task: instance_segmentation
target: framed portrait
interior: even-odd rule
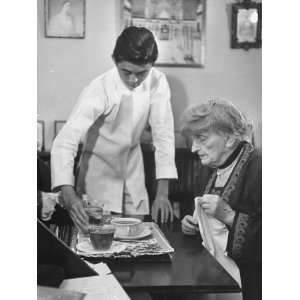
[[[163,66],[186,67],[204,67],[205,35],[205,8],[206,0],[121,0],[121,20],[122,28],[130,26],[145,27],[152,31],[155,37],[158,47],[159,54],[155,65]]]
[[[85,37],[85,9],[86,5],[85,0],[44,0],[45,36],[51,38],[77,38],[81,39]]]
[[[44,121],[40,120],[38,120],[37,123],[37,147],[38,151],[44,151],[45,147],[45,125]]]
[[[260,48],[262,40],[261,38],[262,24],[262,8],[261,3],[259,3],[248,1],[241,3],[232,4],[231,32],[231,48],[243,48],[247,50],[251,48]]]
[[[58,133],[64,125],[67,122],[64,120],[55,120],[54,123],[54,138],[56,137]]]

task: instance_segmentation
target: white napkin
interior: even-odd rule
[[[55,210],[55,207],[58,202],[60,195],[60,193],[55,193],[41,192],[42,202],[42,211],[41,216],[42,220],[46,221],[50,220]]]
[[[107,275],[103,275],[83,277],[77,278],[66,279],[60,284],[60,289],[71,291],[76,291],[81,292],[87,294],[84,299],[87,300],[130,300],[130,299],[120,284],[117,280],[111,273]]]
[[[127,244],[121,242],[115,241],[114,240],[110,248],[106,250],[95,250],[89,240],[85,240],[76,245],[76,249],[79,254],[89,257],[99,256],[104,257],[109,257],[114,254],[119,253],[125,250],[127,246]]]
[[[231,258],[227,256],[226,248],[227,244],[229,231],[225,225],[221,222],[215,218],[207,215],[201,207],[199,202],[202,197],[197,197],[194,199],[195,203],[195,209],[193,217],[197,219],[199,228],[203,241],[204,246],[216,259],[223,267],[238,283],[241,287],[241,282],[239,269],[235,263]]]

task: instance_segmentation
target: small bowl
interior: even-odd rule
[[[116,218],[112,219],[111,224],[115,226],[116,231],[115,233],[117,237],[124,237],[129,236],[127,237],[135,236],[141,233],[143,229],[142,222],[140,219],[134,218]]]

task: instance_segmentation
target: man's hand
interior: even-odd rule
[[[156,222],[158,222],[159,218],[159,211],[160,213],[160,222],[162,223],[166,223],[170,217],[171,222],[173,221],[173,217],[174,217],[173,213],[173,209],[171,204],[167,196],[161,195],[157,195],[153,203],[152,208],[151,215],[152,213],[152,219]]]
[[[88,217],[86,214],[84,209],[82,200],[77,196],[72,186],[62,186],[61,188],[64,206],[66,207],[69,212],[72,219],[75,225],[84,233],[88,232]]]
[[[153,203],[151,212],[152,218],[155,222],[158,222],[159,218],[159,211],[160,213],[160,222],[162,223],[166,223],[170,217],[171,223],[173,220],[173,209],[171,204],[168,198],[168,179],[159,179],[158,181],[157,188],[157,192],[156,197]]]
[[[182,232],[187,235],[195,235],[199,230],[198,224],[197,220],[192,217],[193,216],[187,215],[182,219],[181,224]]]
[[[201,197],[200,198],[199,202],[202,208],[206,214],[214,217],[227,225],[232,226],[235,214],[234,210],[219,196],[217,195],[206,194]]]

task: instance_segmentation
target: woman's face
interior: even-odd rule
[[[193,152],[197,153],[200,159],[202,164],[212,167],[217,167],[223,164],[226,160],[232,151],[232,149],[228,147],[228,136],[219,134],[209,130],[193,135],[192,153]]]

